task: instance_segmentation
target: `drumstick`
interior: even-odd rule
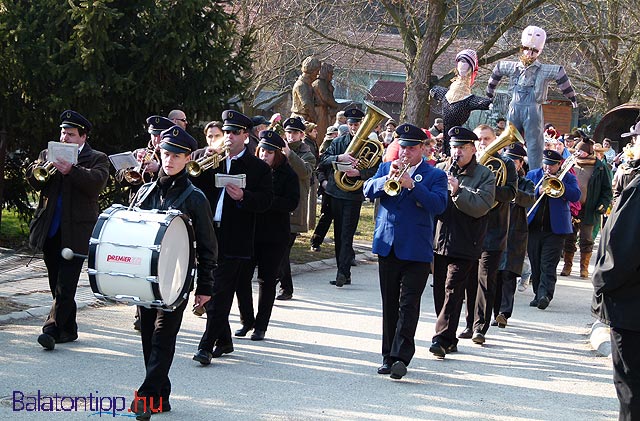
[[[64,259],[69,260],[71,260],[76,257],[78,258],[85,259],[89,256],[81,254],[75,253],[74,253],[72,249],[68,248],[63,248],[61,251],[61,255]]]

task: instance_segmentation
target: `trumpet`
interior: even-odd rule
[[[409,169],[411,166],[408,162],[402,164],[398,168],[398,170],[394,176],[390,176],[388,180],[384,184],[383,189],[386,194],[390,196],[396,196],[401,192],[402,188],[400,181],[402,177]]]
[[[229,150],[226,146],[223,150],[223,153],[219,154],[215,153],[211,155],[206,155],[202,157],[192,161],[187,162],[186,167],[185,167],[188,174],[193,177],[198,177],[205,171],[212,168],[216,168],[221,164],[222,160],[227,158],[229,154]]]
[[[141,160],[138,166],[125,170],[123,176],[125,180],[129,183],[133,185],[139,185],[144,181],[143,177],[144,167],[147,164],[152,160],[155,153],[155,149],[151,143],[149,143],[146,149],[145,154]]]
[[[563,164],[558,175],[545,174],[542,178],[535,186],[534,193],[539,187],[542,193],[526,214],[528,218],[539,204],[544,196],[547,196],[551,198],[559,198],[565,193],[565,187],[562,180],[576,163],[577,157],[577,153],[567,158]]]
[[[47,182],[51,176],[57,172],[57,168],[52,164],[54,163],[50,161],[46,161],[40,165],[35,166],[32,171],[33,176],[37,181],[42,182]]]

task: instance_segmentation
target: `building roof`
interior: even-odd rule
[[[405,82],[390,81],[378,80],[370,90],[367,99],[376,102],[401,103],[403,102],[403,95],[405,86]]]

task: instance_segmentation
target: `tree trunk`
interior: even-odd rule
[[[0,228],[2,225],[2,210],[4,207],[4,199],[3,195],[4,183],[4,174],[6,158],[7,141],[6,138],[7,133],[3,127],[0,131]]]

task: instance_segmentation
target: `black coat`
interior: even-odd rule
[[[218,246],[212,223],[213,219],[208,201],[202,191],[196,189],[176,208],[191,219],[195,235],[197,264],[197,282],[196,295],[212,295],[213,283],[213,272],[216,266],[218,250]],[[164,196],[157,181],[143,185],[139,190],[135,200],[145,199],[140,203],[136,203],[136,206],[142,209],[155,209],[162,210],[175,209],[174,203],[191,183],[184,171],[176,177],[174,182],[168,189]],[[151,192],[145,197],[148,191],[153,188]]]
[[[506,249],[502,256],[499,270],[507,270],[519,275],[521,274],[524,260],[527,250],[528,236],[527,209],[535,203],[534,185],[532,181],[524,177],[518,177],[518,189],[515,199],[511,204],[508,239]]]
[[[505,165],[506,171],[506,178],[504,186],[496,186],[495,191],[495,200],[497,205],[490,210],[488,214],[488,224],[485,238],[482,246],[483,251],[504,251],[507,246],[507,240],[509,228],[510,214],[510,204],[515,197],[518,187],[518,176],[513,161],[507,157],[500,157],[494,154],[494,157],[502,160]]]
[[[243,201],[235,201],[225,192],[219,239],[219,255],[227,257],[252,258],[254,254],[254,244],[256,220],[256,214],[266,211],[271,204],[273,197],[273,191],[271,169],[268,165],[255,156],[250,154],[245,147],[244,155],[232,162],[230,174],[246,174],[246,184]],[[223,160],[218,168],[206,170],[198,177],[191,178],[194,185],[202,190],[209,200],[214,216],[218,200],[222,189],[215,186],[215,174],[220,173],[226,174],[226,160]]]
[[[290,239],[290,227],[289,216],[296,208],[300,199],[300,191],[298,181],[298,177],[289,164],[286,162],[273,170],[273,200],[269,209],[265,212],[257,215],[256,239],[256,243],[263,244],[274,244],[272,243],[284,244],[288,243]]]
[[[61,241],[61,248],[67,247],[80,254],[87,254],[91,235],[99,214],[98,197],[106,185],[109,175],[109,163],[107,155],[101,152],[93,150],[87,142],[78,156],[78,162],[66,176],[57,172],[44,183],[37,181],[33,176],[33,165],[27,170],[26,179],[34,189],[40,191],[40,199],[33,218],[30,224],[29,245],[36,250],[41,250],[47,237],[59,196],[62,195],[62,214],[60,227]],[[40,154],[38,160],[34,166],[47,160],[47,150],[43,150]]]
[[[622,191],[608,220],[601,232],[601,236],[592,280],[594,287],[594,294],[592,304],[592,314],[603,322],[617,328],[640,331],[640,264],[640,244],[637,233],[638,214],[640,216],[640,177],[635,177],[633,181]]]

